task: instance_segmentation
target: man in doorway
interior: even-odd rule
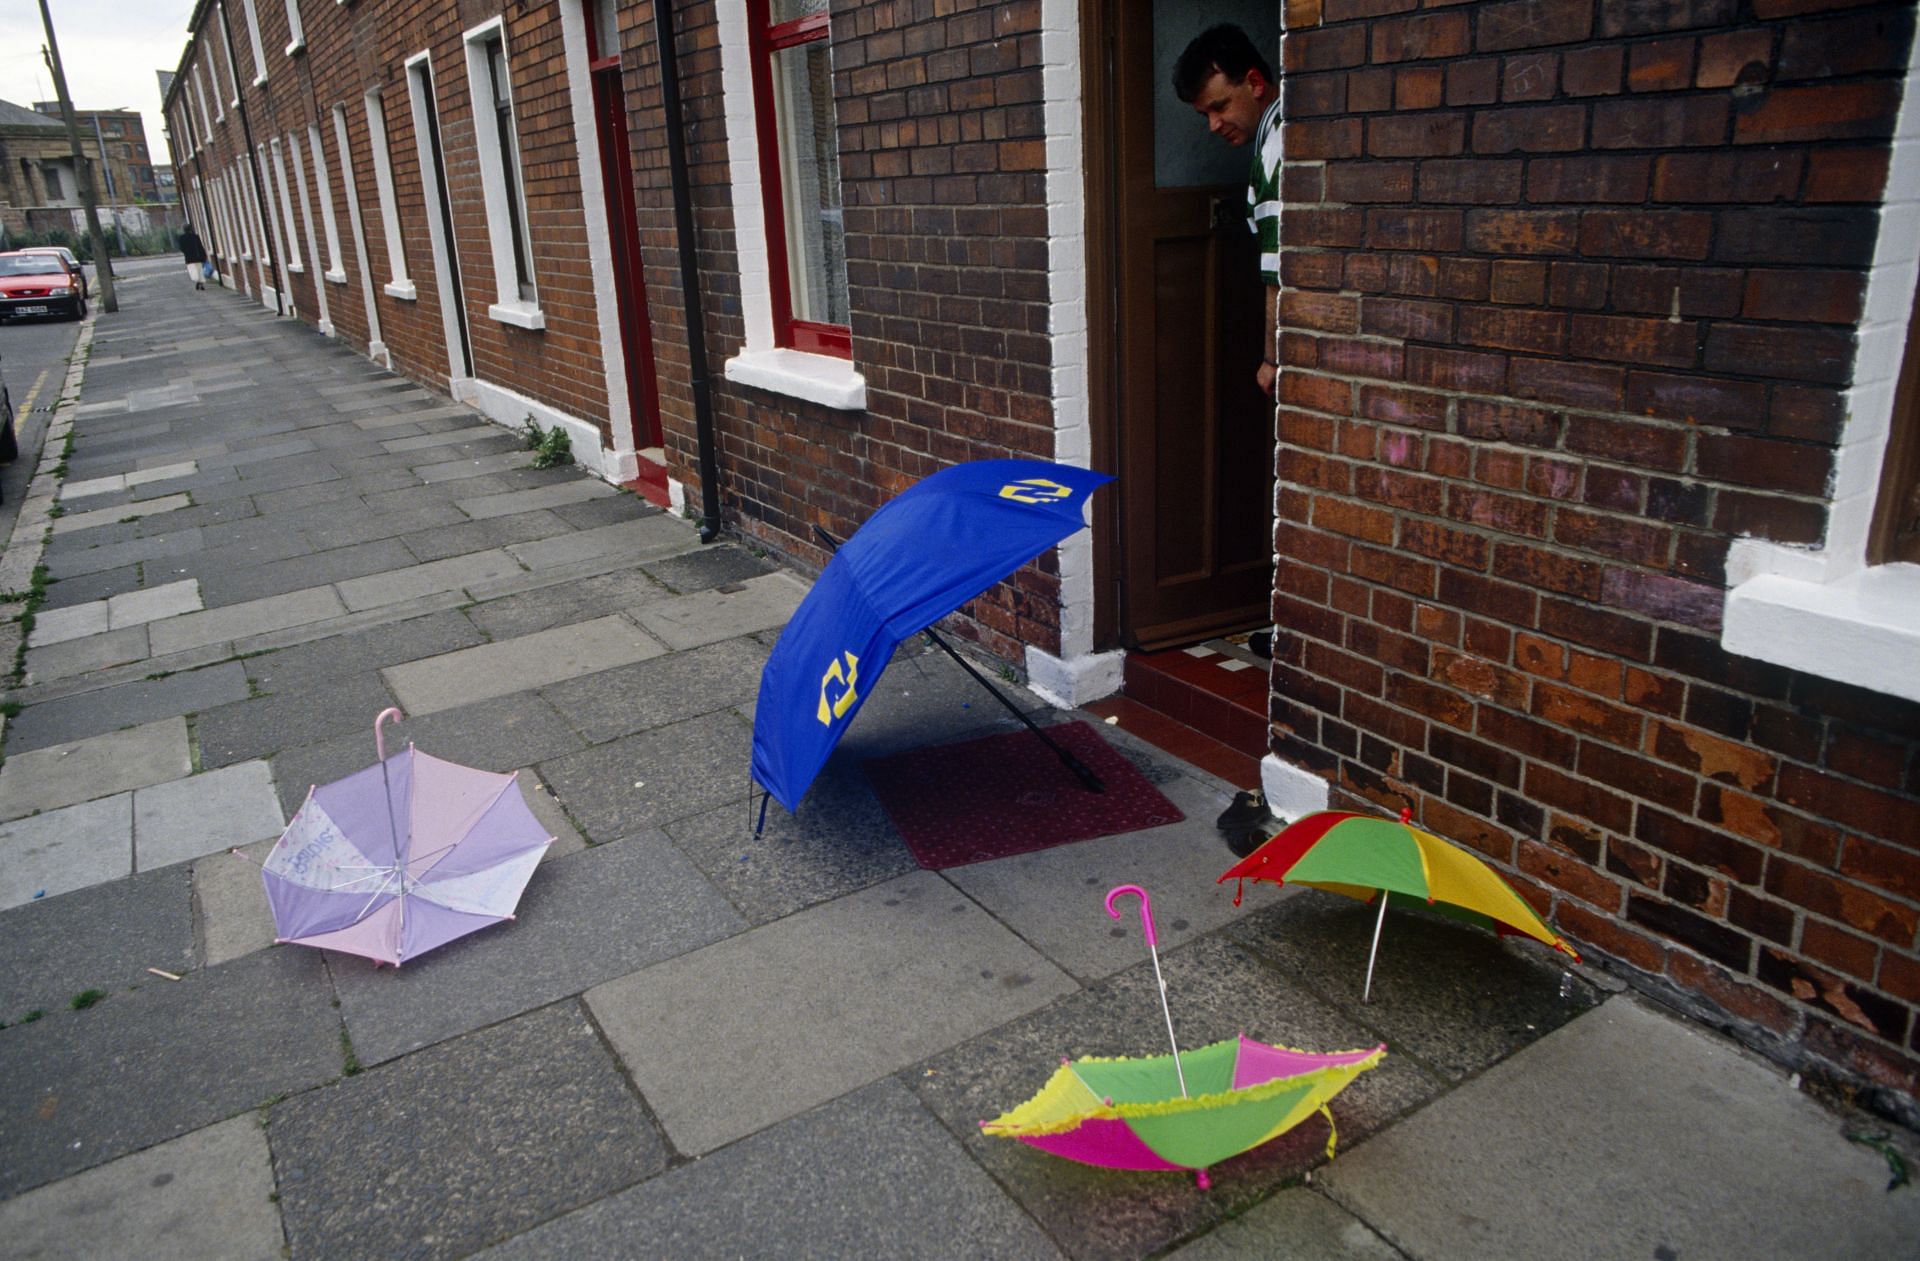
[[[1172,82],[1177,96],[1207,119],[1209,131],[1237,148],[1252,143],[1253,155],[1248,180],[1248,227],[1258,237],[1261,277],[1265,287],[1263,359],[1258,371],[1258,386],[1271,397],[1277,376],[1277,319],[1279,300],[1279,238],[1281,146],[1280,95],[1270,65],[1240,27],[1224,23],[1205,30],[1188,45],[1175,64]]]

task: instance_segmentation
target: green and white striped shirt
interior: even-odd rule
[[[1248,227],[1258,238],[1262,283],[1276,287],[1279,283],[1280,180],[1282,162],[1281,98],[1277,95],[1262,116],[1253,140],[1254,154],[1248,180]]]

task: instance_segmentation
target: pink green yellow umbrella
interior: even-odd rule
[[[1367,1001],[1388,901],[1424,903],[1438,912],[1509,935],[1527,936],[1579,960],[1578,952],[1551,930],[1501,877],[1477,857],[1410,823],[1411,811],[1403,810],[1399,821],[1344,811],[1322,811],[1295,821],[1219,877],[1219,881],[1252,879],[1318,888],[1369,903],[1380,898],[1362,1001]]]
[[[1318,1111],[1329,1123],[1328,1157],[1336,1144],[1327,1103],[1360,1073],[1374,1068],[1384,1057],[1385,1046],[1333,1053],[1313,1053],[1251,1040],[1243,1035],[1196,1049],[1151,1057],[1066,1059],[1034,1097],[981,1127],[989,1135],[1016,1139],[1052,1154],[1098,1167],[1138,1170],[1193,1169],[1201,1189],[1209,1187],[1208,1167],[1279,1137]],[[1125,893],[1138,894],[1163,1006],[1167,1012],[1147,894],[1131,884],[1108,894],[1107,911],[1118,918],[1113,899]]]

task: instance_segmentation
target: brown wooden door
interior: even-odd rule
[[[1208,5],[1162,0],[1146,5],[1121,1],[1114,10],[1113,169],[1114,366],[1118,431],[1121,638],[1127,645],[1152,649],[1267,624],[1272,586],[1273,406],[1254,381],[1262,355],[1263,287],[1259,281],[1257,246],[1245,223],[1245,175],[1251,148],[1232,149],[1206,132],[1203,119],[1173,98],[1167,68],[1191,34],[1185,26],[1224,17]]]
[[[590,68],[597,139],[600,152],[618,318],[623,353],[631,429],[636,449],[662,445],[649,313],[642,266],[640,238],[634,202],[631,153],[621,59],[617,51],[593,60]],[[596,24],[589,23],[590,32],[597,34]]]

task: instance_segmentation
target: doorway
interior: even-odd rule
[[[1089,149],[1089,248],[1094,414],[1111,418],[1103,446],[1120,480],[1099,558],[1111,580],[1101,584],[1096,631],[1109,641],[1143,651],[1186,644],[1268,624],[1273,583],[1274,406],[1254,382],[1262,351],[1263,295],[1255,240],[1246,227],[1245,180],[1251,153],[1208,136],[1203,120],[1171,91],[1171,67],[1189,40],[1214,22],[1235,21],[1278,63],[1278,6],[1237,0],[1155,0],[1088,7],[1087,135],[1110,137],[1105,150]]]

